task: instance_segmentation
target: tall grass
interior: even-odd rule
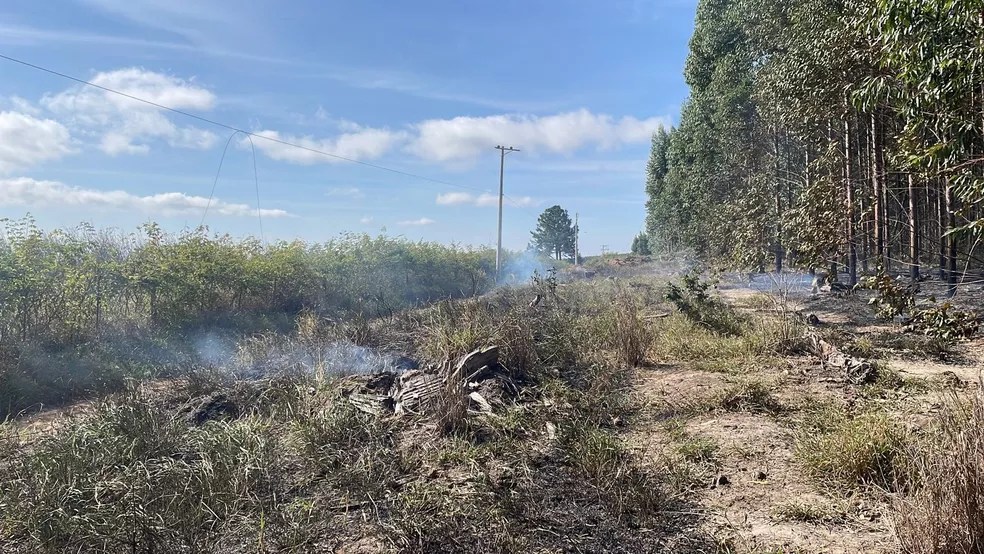
[[[130,395],[101,404],[94,415],[69,427],[65,432],[42,441],[23,456],[10,460],[4,467],[7,477],[1,488],[6,508],[0,518],[12,544],[34,545],[55,551],[126,552],[170,551],[180,548],[201,551],[213,549],[217,530],[233,523],[235,515],[260,511],[276,474],[279,443],[263,420],[250,417],[225,424],[189,429],[174,413],[159,408],[140,395]]]
[[[367,319],[441,299],[475,296],[491,289],[494,254],[490,249],[474,249],[379,236],[347,235],[324,243],[280,242],[266,244],[254,239],[235,239],[226,235],[210,235],[205,228],[173,235],[150,223],[133,234],[97,230],[90,225],[68,230],[44,231],[29,220],[8,222],[0,239],[0,340],[0,419],[30,408],[65,402],[84,395],[119,390],[127,378],[145,378],[203,357],[200,336],[210,333],[236,335],[289,328],[298,314],[307,313],[348,321],[346,331],[357,345],[371,341]]]
[[[913,482],[910,493],[897,496],[894,506],[895,530],[904,552],[914,554],[958,553],[969,554],[984,551],[984,399],[979,391],[971,400],[950,399],[935,429],[910,449],[908,472]]]

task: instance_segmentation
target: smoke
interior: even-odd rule
[[[722,276],[722,285],[728,288],[746,288],[757,292],[795,294],[809,293],[812,289],[815,276],[799,271],[785,271],[779,274],[774,272],[764,273],[731,273]]]
[[[240,343],[238,354],[219,367],[226,369],[239,379],[258,379],[282,373],[323,376],[340,376],[389,372],[400,372],[418,367],[417,362],[408,358],[358,345],[347,341],[313,344],[281,338],[247,339]]]
[[[200,362],[206,365],[214,367],[223,367],[228,365],[230,361],[234,359],[236,354],[235,341],[214,331],[208,331],[204,335],[193,341],[193,348]]]
[[[529,283],[535,272],[544,275],[549,270],[551,266],[546,265],[542,259],[532,252],[524,251],[525,252],[512,253],[508,254],[503,267],[500,284],[505,285],[521,285]]]
[[[419,363],[407,357],[358,345],[348,341],[317,342],[298,340],[286,335],[272,334],[256,335],[243,338],[213,330],[204,333],[192,343],[193,356],[198,365],[203,365],[224,372],[237,379],[256,380],[284,373],[315,376],[340,376],[386,372],[400,372],[417,368]]]

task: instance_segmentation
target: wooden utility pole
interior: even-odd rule
[[[502,234],[503,212],[504,184],[504,160],[507,153],[512,152],[518,152],[519,150],[512,147],[505,147],[498,144],[495,148],[499,150],[501,155],[500,160],[500,176],[499,191],[498,214],[498,235],[496,255],[495,274],[495,279],[498,284],[500,277],[502,251]]]

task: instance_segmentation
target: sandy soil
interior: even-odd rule
[[[766,552],[890,553],[898,551],[885,498],[876,495],[848,498],[841,492],[824,490],[806,475],[794,456],[795,428],[782,414],[735,413],[694,409],[732,384],[750,378],[772,383],[775,398],[792,410],[808,402],[822,399],[850,406],[859,401],[859,390],[819,371],[816,359],[790,357],[788,369],[740,376],[694,370],[685,364],[639,370],[633,391],[645,407],[624,438],[642,459],[654,463],[671,455],[677,444],[667,431],[668,421],[675,417],[683,421],[684,436],[710,440],[717,445],[713,465],[691,493],[705,512],[704,525],[712,536],[727,538],[732,552]],[[916,426],[941,408],[941,390],[970,390],[976,387],[984,367],[984,338],[959,344],[947,361],[885,348],[878,349],[878,363],[905,379],[927,383],[912,393],[904,389],[886,392],[886,397],[864,400],[881,404],[901,420]],[[876,320],[864,293],[846,296],[814,295],[808,290],[785,291],[787,310],[803,315],[816,314],[825,329],[877,343],[882,337],[901,334],[901,325]],[[772,302],[745,282],[726,282],[717,289],[728,302],[750,312],[772,311]],[[800,521],[786,515],[792,506],[808,506],[814,513],[830,515],[815,521]],[[974,290],[958,296],[959,302],[973,304],[981,293]]]

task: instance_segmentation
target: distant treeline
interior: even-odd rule
[[[304,309],[339,318],[356,314],[371,317],[441,298],[471,296],[488,290],[493,284],[495,251],[368,235],[347,235],[322,243],[288,242],[264,243],[255,239],[238,239],[197,230],[170,235],[154,224],[144,225],[139,233],[100,231],[86,224],[72,230],[42,231],[30,219],[8,222],[0,246],[0,344],[21,341],[46,341],[57,344],[79,344],[104,335],[136,330],[171,331],[203,326],[232,325],[238,321],[275,322],[279,316],[292,316]]]
[[[785,261],[803,267],[840,266],[854,280],[858,271],[888,264],[912,273],[935,268],[952,282],[967,265],[980,267],[981,250],[974,250],[982,226],[981,200],[984,195],[984,15],[980,2],[940,0],[700,0],[684,76],[692,91],[676,127],[655,135],[648,170],[648,233],[655,245],[668,249],[686,249],[748,267],[782,267]]]

